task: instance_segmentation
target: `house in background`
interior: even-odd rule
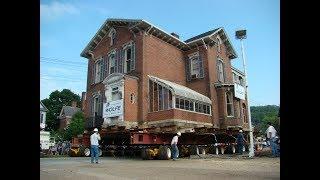
[[[60,115],[59,114],[58,118],[60,121],[59,129],[65,129],[68,125],[69,124],[70,124],[72,116],[76,113],[80,111],[81,111],[81,109],[77,107],[77,103],[74,100],[72,103],[72,106],[63,106],[61,110]]]
[[[46,117],[46,113],[48,110],[40,100],[40,131],[43,130],[44,130],[44,129],[46,125],[45,126]]]
[[[51,145],[50,140],[50,132],[44,130],[46,126],[46,113],[48,110],[40,100],[40,142],[42,149],[49,149],[50,145]]]

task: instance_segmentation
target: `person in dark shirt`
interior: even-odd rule
[[[243,147],[245,140],[243,135],[243,131],[241,130],[239,130],[239,132],[237,136],[237,142],[238,152],[241,156],[243,153]]]

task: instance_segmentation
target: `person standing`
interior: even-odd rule
[[[99,140],[101,140],[100,136],[98,132],[98,129],[96,128],[95,127],[94,132],[90,137],[91,149],[91,163],[94,163],[94,159],[97,164],[98,164],[99,150],[98,145],[99,147]]]
[[[237,142],[238,152],[241,156],[243,153],[243,147],[245,140],[243,135],[243,131],[241,130],[239,130],[239,132],[237,136]]]
[[[267,123],[269,127],[268,127],[266,131],[267,137],[269,140],[270,146],[271,144],[272,156],[274,157],[278,157],[279,155],[278,151],[277,138],[277,132],[273,126],[272,126],[270,122]]]
[[[177,160],[179,154],[179,150],[177,146],[178,141],[178,137],[182,136],[181,135],[181,132],[178,132],[172,139],[171,144],[173,155],[173,160]]]

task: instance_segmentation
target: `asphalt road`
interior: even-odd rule
[[[113,179],[134,180],[145,180],[149,179],[154,180],[166,179],[185,180],[234,179],[280,179],[280,158],[265,158],[243,159],[239,158],[225,159],[218,158],[204,159],[181,159],[177,161],[167,160],[146,160],[123,158],[118,158],[104,157],[100,158],[100,164],[91,164],[89,158],[80,157],[74,158],[67,157],[63,158],[44,158],[40,159],[40,180],[81,180],[90,179],[95,180],[106,179],[115,180]]]

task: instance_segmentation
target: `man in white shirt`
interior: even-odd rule
[[[178,141],[178,137],[182,136],[181,135],[181,132],[178,132],[177,135],[175,135],[172,139],[171,144],[172,150],[173,160],[176,160],[177,159],[179,154],[179,150],[177,146]]]
[[[279,155],[277,141],[277,132],[273,126],[272,126],[270,122],[268,122],[269,127],[268,127],[266,131],[267,137],[269,140],[269,144],[270,142],[273,157],[278,157]]]
[[[90,137],[91,147],[91,163],[94,163],[94,159],[98,165],[99,149],[99,142],[97,141],[101,140],[100,136],[98,132],[98,129],[96,128],[95,127],[94,132]]]

